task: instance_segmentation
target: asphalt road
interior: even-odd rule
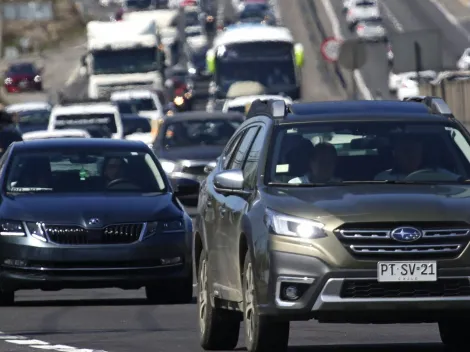
[[[135,291],[123,291],[115,289],[104,290],[66,290],[57,292],[21,291],[17,293],[17,304],[13,307],[2,307],[0,320],[0,351],[9,352],[23,352],[43,350],[78,352],[106,351],[111,352],[190,352],[201,351],[198,342],[197,310],[195,304],[166,306],[154,306],[145,304],[143,290]],[[312,321],[293,323],[291,329],[290,352],[443,352],[435,324],[409,325],[344,325],[321,324]],[[371,74],[365,78],[370,87],[383,86],[386,73],[379,71],[373,59],[363,71],[364,75],[368,70]],[[304,74],[306,84],[320,86],[308,92],[309,98],[314,99],[322,95],[321,84],[313,80],[318,78],[329,79],[323,75],[316,76],[311,72],[317,68],[315,61],[310,61],[309,71]],[[286,24],[298,33],[299,38],[305,38],[307,29],[302,29],[303,23],[294,19],[302,13],[292,5],[292,12]],[[80,78],[67,87],[69,94],[80,95],[85,91],[86,83]],[[64,71],[60,70],[51,71],[51,75],[63,77],[61,83],[56,86],[61,87],[67,76]],[[382,48],[379,46],[370,48],[370,57],[380,57]],[[393,0],[398,3],[408,9],[407,1]],[[76,66],[79,57],[71,54],[71,60]],[[306,50],[313,53],[319,49],[310,45]],[[408,16],[414,12],[406,10],[402,17]],[[186,207],[190,213],[194,213],[194,207]],[[242,337],[239,344],[241,350],[244,344]],[[287,9],[287,1],[293,0],[285,0],[282,6]],[[308,45],[309,41],[305,40],[303,45]]]
[[[442,46],[443,63],[443,67],[447,69],[455,69],[455,65],[458,58],[469,44],[468,37],[447,19],[431,1],[427,0],[419,0],[415,1],[403,0],[381,0],[381,10],[385,26],[390,33],[402,33],[404,34],[415,31],[428,30],[437,30],[441,32],[443,47]],[[385,99],[395,98],[388,93],[388,73],[386,61],[386,53],[384,44],[368,44],[367,53],[367,61],[360,71],[367,87],[374,96],[378,89],[382,94]],[[325,0],[331,3],[332,7],[341,27],[341,33],[345,39],[353,36],[346,26],[344,16],[341,12],[342,6],[342,0]]]

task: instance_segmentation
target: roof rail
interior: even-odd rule
[[[91,99],[93,98],[80,98],[82,99],[74,98],[69,98],[63,95],[64,94],[59,94],[58,99],[58,104],[63,106],[66,105],[86,104],[101,103],[111,103],[109,99],[105,98]]]
[[[439,114],[451,118],[455,118],[452,111],[448,105],[441,97],[429,96],[413,96],[415,97],[410,97],[403,99],[403,101],[412,102],[416,102],[424,104],[429,108],[431,113],[435,114]]]
[[[283,99],[257,99],[253,101],[247,114],[247,119],[251,118],[256,116],[263,115],[267,116],[273,119],[284,119],[289,111],[289,107]]]

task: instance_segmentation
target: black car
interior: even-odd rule
[[[244,115],[237,113],[225,113],[187,112],[165,117],[155,140],[153,148],[160,161],[163,168],[173,183],[178,184],[185,184],[198,189],[200,181],[204,179],[216,162],[226,144],[238,127],[244,120]],[[192,196],[197,198],[197,190]]]
[[[13,305],[15,291],[26,289],[57,290],[69,288],[95,288],[116,287],[124,289],[138,289],[145,286],[148,300],[152,302],[190,302],[192,298],[191,241],[191,220],[175,197],[178,193],[170,184],[159,162],[148,146],[141,142],[106,139],[72,139],[68,138],[31,141],[13,143],[7,150],[0,163],[2,190],[0,196],[0,305]],[[195,190],[181,187],[180,192],[192,192]]]
[[[121,114],[121,118],[123,127],[123,135],[125,136],[136,133],[151,133],[151,123],[149,119],[138,115],[132,114]]]

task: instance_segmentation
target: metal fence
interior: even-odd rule
[[[442,97],[447,103],[456,117],[466,125],[470,127],[470,80],[466,80],[446,81],[442,81],[438,84],[431,84],[429,83],[420,85],[420,95],[426,95]]]
[[[32,1],[28,1],[24,1],[6,2],[3,3],[3,16],[4,20],[25,20],[46,21],[54,19],[54,6],[52,0]]]

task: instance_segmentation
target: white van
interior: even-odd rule
[[[49,121],[48,130],[51,131],[61,129],[84,129],[93,136],[99,136],[116,139],[123,139],[123,129],[121,117],[117,107],[110,102],[88,101],[80,101],[78,102],[63,102],[53,107]]]

